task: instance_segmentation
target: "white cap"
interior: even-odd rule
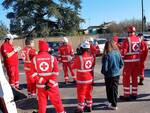
[[[10,34],[6,34],[4,38],[4,39],[8,38],[9,39],[13,39],[19,37],[17,35],[13,35],[9,33]]]
[[[67,37],[63,37],[63,41],[67,43],[68,43],[68,41]]]
[[[11,35],[15,38],[19,37],[18,36],[14,34],[15,35]]]
[[[89,50],[90,46],[90,43],[87,41],[83,41],[85,42],[81,43],[81,47],[84,48],[88,48]]]
[[[91,36],[89,40],[89,41],[93,42],[94,40]]]

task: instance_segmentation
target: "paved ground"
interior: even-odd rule
[[[150,108],[150,90],[149,85],[150,87],[150,78],[148,77],[150,74],[149,65],[148,63],[145,72],[147,77],[146,77],[144,82],[144,86],[139,86],[139,93],[137,101],[123,102],[119,100],[118,105],[118,110],[116,111],[111,110],[107,110],[103,108],[104,106],[103,102],[106,101],[105,85],[104,84],[103,76],[100,72],[101,68],[101,58],[98,58],[97,60],[97,64],[95,70],[95,81],[93,93],[93,99],[94,103],[93,105],[93,109],[92,113],[149,113]],[[67,112],[68,113],[73,113],[73,112],[77,105],[76,94],[76,88],[74,84],[70,84],[66,85],[63,84],[63,75],[62,71],[60,71],[60,75],[58,79],[59,82],[61,95],[63,103]],[[15,102],[17,103],[18,113],[32,113],[33,110],[37,108],[37,103],[36,99],[26,99]],[[23,72],[23,67],[24,66],[20,65],[20,72],[21,80],[20,78],[21,87],[24,88],[22,91],[25,95],[26,93],[25,76]],[[53,107],[50,102],[48,102],[47,111],[47,113],[55,113],[55,111]],[[122,93],[122,76],[120,80],[119,91],[119,95],[123,94]]]

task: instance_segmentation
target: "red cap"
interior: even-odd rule
[[[43,40],[39,40],[39,51],[48,51],[49,49],[48,43],[47,42]]]
[[[112,40],[115,42],[118,42],[118,36],[113,36]]]
[[[136,32],[136,30],[135,26],[129,26],[128,28],[128,32],[131,33]]]

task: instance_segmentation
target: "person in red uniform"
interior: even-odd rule
[[[89,39],[90,47],[90,51],[92,55],[96,57],[97,51],[97,46],[98,46],[92,37]],[[99,50],[99,52],[100,52],[100,51]]]
[[[113,36],[112,39],[118,47],[121,52],[121,44],[118,43],[118,36]]]
[[[131,99],[135,100],[137,99],[138,85],[139,68],[140,64],[140,42],[139,38],[135,35],[136,30],[134,26],[129,26],[128,31],[129,36],[123,41],[122,48],[122,54],[124,62],[123,75],[123,82],[124,96],[120,96],[120,99],[127,101],[131,100]],[[132,88],[130,91],[130,77],[132,81],[131,84]]]
[[[31,66],[31,62],[32,58],[36,55],[36,51],[37,50],[33,49],[34,45],[34,40],[30,38],[26,38],[25,43],[26,46],[22,49],[21,54],[22,58],[24,62],[24,70],[26,75],[27,87],[28,96],[30,97],[31,95],[31,97],[35,95],[36,93],[36,87],[35,83],[32,83],[31,79],[30,81],[31,72],[30,72],[32,67]]]
[[[3,58],[5,69],[6,67],[6,70],[9,80],[10,85],[15,88],[20,90],[19,85],[19,72],[18,67],[19,63],[18,58],[18,52],[22,49],[19,47],[14,47],[13,44],[13,40],[15,37],[15,35],[9,34],[8,33],[5,37],[5,41],[4,42],[1,46],[1,54]]]
[[[64,74],[65,83],[67,84],[69,82],[68,71],[68,67],[70,71],[73,79],[73,82],[76,82],[76,77],[73,70],[72,70],[71,66],[72,58],[74,57],[74,53],[71,45],[68,44],[68,40],[65,36],[63,39],[63,45],[58,48],[58,53],[59,61],[62,63]]]
[[[72,65],[72,68],[77,70],[77,92],[78,106],[76,110],[75,109],[75,113],[83,113],[84,110],[88,112],[91,112],[92,110],[92,96],[93,84],[94,74],[93,70],[95,65],[95,59],[93,55],[89,52],[90,47],[90,43],[87,41],[86,41],[81,44],[80,52],[81,50],[81,55],[77,55]]]
[[[47,42],[43,40],[39,40],[39,53],[32,59],[31,66],[32,66],[31,70],[32,76],[32,80],[36,82],[36,85],[38,93],[38,113],[46,113],[47,100],[48,98],[49,97],[56,110],[57,113],[66,113],[62,104],[62,102],[60,98],[60,96],[58,84],[56,80],[59,73],[58,68],[58,63],[56,58],[48,53],[49,48]]]
[[[138,36],[140,38],[141,42],[141,48],[142,46],[141,51],[140,65],[140,70],[139,81],[138,85],[143,85],[144,76],[144,72],[145,64],[144,64],[148,56],[148,47],[146,43],[143,39],[143,34],[141,33],[139,33]]]

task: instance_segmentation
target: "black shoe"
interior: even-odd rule
[[[77,109],[73,112],[76,113],[83,113],[83,111],[79,109]]]
[[[39,111],[35,110],[31,113],[39,113],[37,112]]]
[[[66,85],[69,84],[69,81],[65,81],[64,85],[65,83]]]
[[[85,106],[84,108],[84,112],[92,112],[92,108],[90,107]]]
[[[22,90],[22,88],[20,87],[16,87],[17,90]]]
[[[72,83],[76,84],[76,80],[75,80],[70,83]]]
[[[145,85],[143,83],[143,79],[141,77],[138,84],[139,85]]]
[[[143,82],[139,82],[138,85],[144,85]]]
[[[120,100],[126,101],[130,101],[130,97],[120,96]]]
[[[136,100],[137,98],[137,96],[131,95],[130,94],[130,98],[133,100]]]

